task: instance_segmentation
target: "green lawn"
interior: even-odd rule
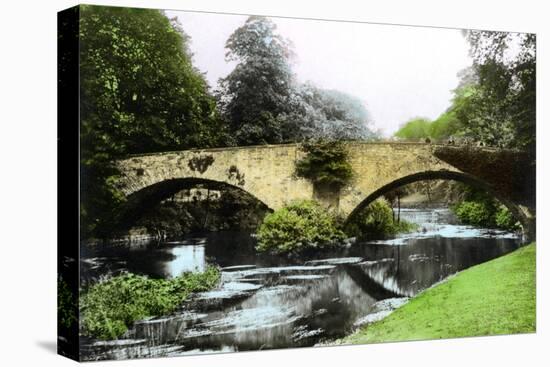
[[[534,242],[505,256],[465,270],[441,284],[425,291],[381,321],[362,328],[356,333],[340,341],[345,344],[355,344],[410,340],[433,339],[472,336],[534,332],[536,328],[536,279],[535,275],[536,263],[536,251]]]

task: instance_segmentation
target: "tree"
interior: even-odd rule
[[[536,35],[526,34],[480,31],[466,31],[465,35],[470,44],[470,52],[473,59],[473,69],[476,75],[473,81],[457,91],[458,104],[454,109],[465,130],[466,134],[488,145],[511,148],[527,149],[534,154],[535,150],[536,106]]]
[[[401,210],[401,198],[405,196],[406,196],[407,192],[406,191],[402,186],[391,191],[384,195],[384,196],[388,202],[392,212],[392,217],[394,222],[400,223],[401,221],[401,216],[400,218]],[[397,213],[397,217],[395,216],[394,207],[395,203],[397,203],[398,212]]]
[[[287,116],[293,112],[292,106],[296,103],[293,99],[294,76],[291,70],[290,61],[292,54],[290,42],[276,33],[276,25],[270,20],[264,17],[250,16],[243,26],[234,31],[227,41],[226,46],[226,60],[238,62],[234,70],[226,77],[220,80],[220,88],[218,92],[218,97],[220,109],[234,136],[235,143],[239,145],[274,143],[279,143],[293,139],[290,135],[295,129],[287,129],[285,125],[289,123]]]
[[[291,43],[276,33],[276,25],[270,20],[263,17],[252,16],[230,36],[226,44],[228,61],[238,62],[235,68],[227,77],[220,80],[220,87],[218,91],[218,103],[223,116],[234,133],[234,144],[241,145],[292,142],[313,138],[351,140],[376,138],[376,134],[369,128],[370,118],[364,105],[359,99],[339,91],[319,89],[311,84],[299,84],[296,80],[291,68],[291,62],[293,55]]]
[[[208,94],[208,86],[203,76],[193,66],[187,45],[189,39],[175,20],[170,20],[158,10],[92,6],[84,5],[81,9],[80,34],[80,57],[81,169],[82,183],[81,214],[85,235],[108,229],[124,197],[117,189],[117,171],[112,165],[113,160],[126,154],[218,145],[223,144],[223,129],[216,112],[214,98]]]
[[[461,135],[461,131],[462,127],[460,122],[457,117],[455,112],[451,108],[440,115],[437,119],[432,122],[430,126],[430,130],[429,134],[431,139],[435,141],[441,141],[448,138],[452,136]]]
[[[418,117],[420,118],[415,118],[406,122],[395,134],[396,137],[407,140],[416,140],[416,141],[430,137],[430,133],[431,121],[428,119]]]
[[[396,137],[405,140],[416,141],[428,139],[435,141],[441,141],[455,135],[460,135],[464,134],[461,132],[462,126],[453,108],[455,106],[451,106],[448,110],[443,113],[434,121],[424,118],[415,118],[405,123],[395,134]]]
[[[312,84],[306,82],[299,90],[299,95],[303,102],[307,107],[304,108],[301,126],[308,130],[308,137],[316,139],[355,140],[364,140],[375,139],[379,136],[370,128],[371,123],[371,119],[369,114],[362,101],[355,97],[345,93],[335,90],[328,90],[318,88]]]

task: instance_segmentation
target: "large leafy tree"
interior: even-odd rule
[[[300,121],[301,133],[311,138],[320,139],[349,140],[366,140],[378,138],[378,134],[372,130],[371,119],[369,114],[364,104],[360,99],[345,93],[335,90],[320,89],[309,83],[299,87],[299,95],[302,100],[302,116],[297,116],[297,121]]]
[[[190,53],[187,47],[188,38],[177,23],[156,10],[88,6],[81,6],[80,37],[80,57],[81,139],[82,211],[83,227],[88,234],[101,235],[100,230],[108,230],[117,207],[123,200],[123,196],[116,190],[116,171],[112,164],[113,159],[126,154],[203,146],[220,145],[223,141],[222,129],[216,114],[214,98],[208,94],[208,86],[203,76],[192,66]]]
[[[473,67],[476,76],[457,91],[454,111],[465,130],[466,134],[488,145],[524,149],[535,153],[536,104],[536,38],[534,34],[522,34],[482,31],[469,31],[465,33],[470,45],[470,53],[474,60]]]
[[[320,89],[311,84],[298,84],[290,66],[293,55],[291,43],[276,33],[276,25],[270,20],[264,17],[252,16],[230,36],[226,44],[227,51],[226,60],[238,62],[235,68],[226,78],[221,79],[218,95],[220,109],[234,135],[234,143],[241,145],[273,143],[300,141],[311,138],[340,139],[351,140],[372,138],[376,136],[369,127],[370,119],[363,103],[354,97],[338,91]]]
[[[396,137],[406,140],[418,140],[430,137],[431,121],[426,118],[417,117],[412,119],[408,121],[404,124],[400,128],[395,134]]]
[[[235,143],[240,145],[276,143],[292,140],[295,129],[286,126],[290,121],[289,117],[293,112],[293,106],[298,102],[293,94],[294,78],[290,64],[292,54],[290,42],[276,33],[276,25],[266,17],[251,16],[242,27],[236,29],[227,41],[226,46],[227,52],[226,56],[227,60],[237,62],[235,69],[226,77],[220,80],[219,103],[222,113],[234,135]]]

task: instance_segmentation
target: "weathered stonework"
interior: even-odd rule
[[[287,144],[183,151],[134,156],[117,162],[122,174],[122,190],[127,196],[131,196],[153,185],[172,180],[199,179],[228,184],[243,189],[275,211],[291,201],[299,199],[310,199],[314,197],[313,185],[306,179],[294,177],[295,162],[305,154],[297,144]],[[345,187],[325,204],[332,207],[342,215],[347,216],[359,207],[363,206],[376,195],[406,179],[446,178],[464,180],[485,187],[512,206],[530,207],[518,198],[518,184],[512,175],[519,176],[517,164],[507,172],[493,165],[501,155],[507,159],[517,156],[514,152],[485,148],[465,147],[462,151],[469,151],[467,158],[453,159],[446,146],[418,143],[369,143],[351,142],[346,144],[354,174],[353,181]],[[493,157],[485,168],[477,157]],[[460,146],[452,149],[461,151]],[[533,206],[529,212],[532,218]],[[513,188],[515,192],[505,192]],[[204,157],[210,157],[207,163]],[[515,184],[506,184],[507,180]]]

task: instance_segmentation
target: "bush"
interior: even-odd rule
[[[296,163],[295,174],[299,177],[303,177],[311,181],[317,187],[328,187],[338,190],[350,182],[353,177],[353,170],[348,160],[348,154],[342,142],[334,141],[321,140],[313,143],[303,143],[302,148],[307,154],[304,158]]]
[[[193,292],[205,291],[214,287],[219,282],[220,274],[217,268],[210,265],[204,273],[187,273],[172,279],[151,279],[145,276],[128,273],[110,278],[91,287],[82,295],[80,305],[80,312],[82,316],[82,325],[83,334],[102,339],[114,339],[125,333],[134,322],[148,317],[164,315],[173,311]]]
[[[344,233],[338,228],[335,217],[315,201],[306,200],[293,203],[266,216],[264,219],[257,232],[259,241],[256,249],[259,251],[271,251],[277,253],[284,253],[298,251],[308,248],[320,248],[332,245],[337,241],[344,238]]]
[[[454,207],[453,211],[457,216],[461,223],[470,225],[479,226],[494,226],[493,217],[494,212],[494,208],[490,205],[485,202],[471,201],[464,201]]]
[[[497,227],[502,229],[514,231],[519,229],[519,224],[510,211],[504,206],[500,206],[495,214],[495,223]]]
[[[409,232],[415,230],[418,226],[415,224],[402,220],[399,222],[395,222],[391,206],[386,199],[378,199],[373,202],[365,209],[356,215],[353,219],[346,227],[346,232],[348,235],[360,237],[383,237],[397,234],[398,233]]]
[[[70,328],[77,319],[77,310],[75,298],[71,290],[66,282],[60,277],[58,279],[58,299],[57,303],[58,311],[58,320],[61,325],[66,328]]]
[[[491,199],[490,200],[468,201],[464,201],[456,205],[452,209],[457,216],[461,223],[475,226],[495,228],[512,231],[520,228],[517,220],[508,209],[504,205],[500,205],[495,201]]]

